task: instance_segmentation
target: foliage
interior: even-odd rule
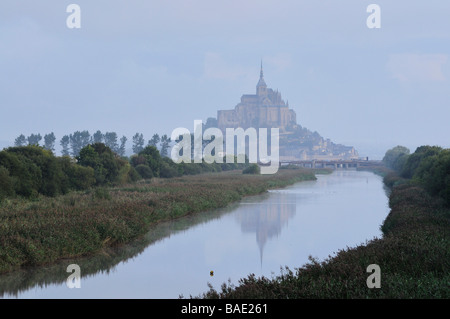
[[[114,152],[118,153],[119,146],[118,141],[117,133],[113,132],[106,132],[103,137],[104,139],[104,144],[110,149]]]
[[[125,136],[121,136],[123,137],[120,140],[120,145],[117,151],[118,154],[123,157],[124,155],[125,157],[125,150],[127,139]]]
[[[400,171],[404,163],[407,159],[407,157],[410,153],[409,149],[403,146],[397,146],[387,151],[385,155],[382,160],[385,166],[392,169],[396,171]]]
[[[177,168],[179,168],[178,164],[174,163],[170,158],[166,157],[165,157],[161,159],[160,173],[160,177],[164,178],[168,178],[180,176],[184,173],[182,171]]]
[[[389,187],[397,186],[405,183],[409,183],[423,187],[430,195],[439,197],[445,201],[448,206],[450,206],[450,149],[443,149],[437,146],[419,146],[413,154],[409,155],[405,155],[405,149],[397,149],[396,153],[389,150],[386,154],[385,158],[390,158],[395,164],[393,165],[394,171],[387,174],[384,178],[385,184]],[[398,155],[396,160],[393,153]]]
[[[60,141],[60,144],[62,148],[62,156],[69,156],[70,154],[69,143],[70,145],[70,139],[68,135],[64,135]]]
[[[144,148],[145,141],[142,132],[141,134],[137,133],[132,137],[133,144],[132,149],[135,155],[141,152]]]
[[[44,148],[53,152],[54,152],[54,149],[56,138],[53,132],[49,134],[46,134],[44,137]]]
[[[144,179],[149,179],[153,177],[153,173],[151,169],[148,165],[140,164],[136,166],[135,169],[140,176]]]
[[[1,166],[0,167],[0,204],[3,199],[4,199],[8,197],[11,197],[15,194],[14,189],[13,180],[10,176],[9,172],[5,167]]]
[[[93,172],[71,162],[69,158],[58,158],[54,156],[52,152],[39,146],[31,145],[32,146],[12,147],[0,152],[0,166],[3,167],[2,172],[2,178],[5,190],[3,193],[10,197],[17,195],[29,198],[35,198],[40,194],[53,197],[77,189],[86,189],[93,185]]]
[[[25,146],[27,141],[26,138],[22,133],[20,136],[15,139],[14,145],[17,146]]]
[[[243,170],[243,174],[260,174],[260,167],[256,164],[252,164]]]
[[[171,140],[166,134],[165,134],[161,136],[161,152],[160,152],[162,157],[167,157],[168,155],[168,150]]]
[[[425,158],[439,154],[442,150],[442,148],[437,146],[419,146],[414,153],[409,156],[406,161],[403,165],[400,172],[402,177],[407,178],[412,178],[415,172],[421,163]]]
[[[72,156],[78,156],[82,148],[86,146],[91,142],[91,138],[89,132],[87,131],[77,131],[72,134],[69,135],[70,147],[71,145],[72,152]]]
[[[102,131],[98,130],[93,134],[92,138],[92,142],[93,144],[98,143],[103,143],[104,137],[104,135],[100,132]]]
[[[119,158],[109,147],[101,143],[89,144],[81,150],[79,156],[76,158],[79,164],[86,167],[90,167],[94,170],[94,174],[96,181],[96,185],[102,185],[113,184],[118,181],[120,167],[124,165],[124,161]]]
[[[150,140],[148,142],[148,146],[152,146],[157,147],[157,146],[160,142],[161,139],[160,138],[159,134],[154,134]]]
[[[450,207],[450,149],[443,149],[438,154],[427,157],[422,160],[415,171],[413,177],[413,181],[415,181],[422,186],[433,196],[438,196],[445,200],[446,204]]]
[[[144,160],[144,163],[140,163],[149,166],[153,174],[153,176],[158,177],[160,176],[160,172],[161,162],[162,160],[159,152],[155,146],[147,146],[137,155],[139,155],[138,159]]]
[[[42,137],[39,133],[37,134],[31,134],[28,138],[27,137],[28,145],[39,145],[39,143],[42,138]]]
[[[93,186],[96,182],[95,176],[94,169],[90,167],[86,167],[76,164],[72,161],[70,157],[60,157],[58,159],[64,171],[68,177],[63,185],[63,193],[67,193],[71,190],[84,190],[88,189]]]

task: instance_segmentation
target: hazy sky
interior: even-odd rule
[[[262,58],[266,83],[269,87],[280,90],[283,97],[296,112],[298,123],[337,143],[355,146],[361,155],[379,156],[388,148],[401,144],[414,151],[417,146],[428,144],[450,147],[450,1],[314,0],[239,0],[95,1],[70,0],[38,1],[0,0],[0,146],[11,144],[18,135],[55,133],[59,144],[60,138],[77,130],[110,131],[127,136],[131,148],[131,136],[140,131],[147,140],[155,133],[170,134],[175,127],[185,127],[193,131],[193,120],[217,116],[217,109],[233,109],[243,94],[253,94],[259,77],[259,66]],[[366,8],[371,2],[381,6],[381,29],[369,29],[366,24],[367,16]],[[66,7],[73,2],[81,7],[81,29],[68,29]]]

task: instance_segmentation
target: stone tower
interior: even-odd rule
[[[262,61],[261,62],[260,77],[256,87],[256,94],[261,97],[267,96],[267,86],[264,80],[263,70]]]

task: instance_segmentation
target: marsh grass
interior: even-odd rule
[[[314,173],[310,170],[280,170],[276,175],[243,175],[241,171],[235,171],[188,176],[166,179],[155,178],[149,181],[109,188],[105,187],[84,191],[74,192],[52,198],[40,196],[32,201],[16,199],[5,200],[0,205],[0,274],[27,266],[42,265],[52,263],[62,258],[70,258],[95,254],[105,248],[123,244],[144,235],[154,224],[192,214],[224,207],[246,196],[259,194],[266,191],[270,188],[286,186],[302,180],[315,179]]]

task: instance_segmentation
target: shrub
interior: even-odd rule
[[[94,169],[94,173],[97,185],[113,184],[117,181],[119,177],[120,169],[124,164],[122,160],[108,147],[102,143],[94,143],[96,144],[88,145],[82,149],[77,157],[77,160],[79,164],[86,167],[90,167]]]
[[[136,166],[135,171],[144,179],[149,179],[153,177],[153,173],[150,167],[147,165],[146,165],[141,164]]]
[[[130,163],[133,167],[137,167],[139,165],[147,165],[148,167],[148,162],[144,155],[133,155],[130,159]]]
[[[164,178],[168,178],[180,176],[180,174],[176,166],[177,164],[176,165],[173,161],[166,157],[162,162],[161,160],[160,171],[160,177]]]
[[[131,166],[129,171],[128,174],[129,179],[131,182],[135,182],[141,179],[141,177],[140,175],[133,166]]]
[[[84,167],[76,164],[72,164],[68,169],[67,173],[69,180],[70,189],[75,190],[84,190],[89,188],[93,186],[96,182],[94,169],[90,167]]]
[[[409,181],[397,175],[397,173],[393,172],[389,172],[384,176],[383,181],[386,186],[390,188],[406,183]]]
[[[9,172],[5,167],[1,166],[0,167],[0,202],[5,198],[10,197],[14,195],[13,181],[11,177],[9,176]]]
[[[29,146],[25,147],[21,147],[9,148],[0,152],[0,165],[4,166],[8,171],[14,182],[14,189],[17,194],[25,197],[29,197],[38,192],[42,182],[42,173],[40,168],[29,158],[27,156],[16,151],[20,148],[39,148],[36,146]]]
[[[162,160],[161,156],[159,152],[156,147],[152,146],[147,146],[144,150],[139,153],[138,155],[144,157],[147,163],[147,164],[151,169],[154,177],[159,177],[160,175],[160,168]]]
[[[407,160],[410,153],[409,149],[403,146],[397,146],[385,152],[385,155],[382,160],[385,166],[399,172],[402,170],[404,164]]]
[[[260,174],[260,167],[256,164],[252,164],[243,170],[243,174]]]

